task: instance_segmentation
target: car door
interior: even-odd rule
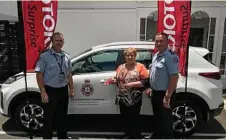
[[[121,50],[105,50],[103,51],[99,51],[91,54],[80,59],[73,63],[73,77],[75,92],[75,97],[69,103],[69,113],[72,114],[118,114],[118,108],[115,104],[116,91],[117,89],[115,85],[104,85],[104,83],[108,79],[115,76],[115,71],[121,60]]]

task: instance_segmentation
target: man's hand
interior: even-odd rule
[[[48,103],[49,102],[47,93],[46,92],[42,92],[41,95],[42,104],[43,103]]]
[[[164,96],[163,103],[164,107],[169,108],[170,108],[170,99],[172,99],[168,96]]]
[[[36,77],[39,88],[41,93],[41,97],[42,103],[48,103],[49,101],[48,100],[48,96],[45,90],[44,86],[43,77],[43,73],[39,72],[37,72]]]
[[[152,90],[153,89],[149,88],[145,90],[145,93],[149,96],[151,96],[152,92]]]
[[[74,98],[75,95],[73,90],[70,90],[69,96],[72,98]]]

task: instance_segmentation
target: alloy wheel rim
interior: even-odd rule
[[[185,133],[192,130],[195,127],[198,120],[196,112],[190,107],[188,106],[179,106],[175,108],[174,108],[172,113],[173,117],[173,128],[176,132]]]
[[[43,122],[44,116],[43,117],[44,112],[43,108],[42,108],[39,106],[35,104],[31,104],[24,106],[21,110],[20,114],[20,118],[21,122],[26,128],[36,130],[42,127],[43,126]]]

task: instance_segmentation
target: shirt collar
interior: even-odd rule
[[[169,48],[166,48],[166,50],[164,52],[160,53],[157,54],[158,57],[160,57],[164,56],[167,51],[169,51]]]
[[[51,55],[59,55],[54,51],[55,50],[51,48],[50,51]],[[61,57],[65,55],[61,49],[60,55]]]

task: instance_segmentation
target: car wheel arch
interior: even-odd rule
[[[210,110],[209,106],[205,100],[200,96],[196,94],[188,92],[187,93],[187,100],[186,97],[186,93],[184,92],[178,92],[180,93],[176,93],[176,101],[180,101],[191,102],[197,105],[198,108],[200,109],[202,117],[204,120],[208,120],[208,111]]]
[[[24,101],[28,98],[41,98],[40,93],[38,92],[33,91],[29,91],[27,92],[23,92],[19,94],[18,94],[14,97],[12,98],[9,104],[8,111],[9,116],[13,117],[14,114],[16,109],[16,106],[20,103]]]

